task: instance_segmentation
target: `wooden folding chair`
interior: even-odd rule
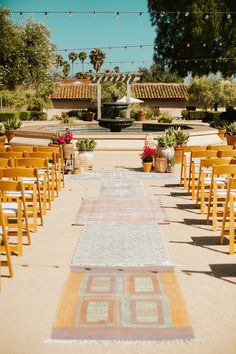
[[[14,167],[18,167],[35,168],[37,169],[40,177],[39,179],[40,185],[40,189],[43,206],[43,214],[46,214],[46,205],[48,202],[48,208],[51,209],[51,194],[50,189],[49,172],[48,161],[47,159],[33,158],[23,158],[21,159],[14,159]],[[36,183],[36,180],[32,178],[23,178],[23,182],[26,183]]]
[[[10,278],[11,277],[13,277],[13,269],[11,259],[10,250],[8,242],[8,237],[7,228],[6,228],[4,215],[2,209],[2,203],[0,202],[0,246],[0,250],[1,256],[3,253],[6,259],[5,260],[1,260],[0,263],[1,267],[3,266],[7,266],[8,268]]]
[[[226,200],[224,211],[220,240],[220,244],[223,244],[225,235],[229,237],[229,251],[230,255],[234,255],[235,243],[235,228],[236,206],[236,178],[230,178],[228,182]],[[226,228],[226,225],[228,221],[229,226],[230,227]]]
[[[0,158],[0,168],[6,168],[11,166],[11,160],[6,158]]]
[[[212,216],[212,228],[215,232],[220,225],[219,219],[223,220],[222,219],[227,192],[227,183],[230,177],[236,177],[236,165],[227,163],[226,164],[218,165],[213,166],[212,176],[208,202],[207,215],[207,224]]]
[[[33,152],[34,146],[26,145],[11,145],[9,146],[8,146],[6,151],[13,152]]]
[[[41,199],[40,184],[39,174],[37,169],[27,168],[9,168],[7,169],[0,169],[0,177],[5,179],[22,181],[24,183],[25,193],[25,200],[27,205],[28,219],[32,219],[31,224],[29,221],[29,226],[35,233],[37,230],[37,224],[38,215],[41,221],[41,225],[43,225],[43,212]],[[20,192],[10,192],[6,194],[9,202],[13,201],[20,196],[21,196]],[[33,179],[34,183],[27,183],[27,178]]]
[[[22,182],[16,181],[6,181],[0,180],[0,192],[2,204],[3,213],[6,221],[6,225],[9,229],[8,236],[17,236],[17,244],[15,245],[10,244],[9,246],[11,252],[16,252],[19,256],[22,255],[23,248],[23,244],[22,239],[24,235],[27,237],[29,246],[31,244],[29,227],[28,220],[27,212],[27,208],[25,200],[24,187]],[[7,192],[20,192],[20,196],[18,197],[16,202],[8,202]]]
[[[233,149],[233,146],[229,145],[225,145],[221,144],[222,145],[209,145],[207,146],[207,150],[225,151],[229,151]]]
[[[188,188],[188,183],[189,167],[190,155],[192,151],[203,150],[204,150],[208,147],[206,146],[193,145],[191,146],[184,146],[183,150],[181,166],[180,179],[180,185],[184,184],[183,185],[185,190],[186,189]]]
[[[217,151],[207,150],[197,150],[191,152],[190,159],[189,175],[188,184],[188,193],[191,190],[192,199],[195,199],[195,195],[198,181],[199,173],[199,168],[201,159],[212,158],[217,156]]]
[[[218,157],[222,158],[225,157],[223,158],[227,157],[230,157],[234,159],[236,159],[236,149],[233,149],[229,150],[219,150],[218,153]],[[234,147],[230,145],[228,145],[231,147]]]
[[[197,190],[196,204],[198,205],[200,201],[200,208],[202,215],[205,211],[205,204],[209,197],[212,183],[218,183],[218,185],[222,185],[221,184],[225,185],[226,181],[227,180],[223,177],[217,176],[214,171],[215,171],[215,166],[217,165],[221,165],[230,164],[231,160],[230,158],[210,158],[206,159],[201,159],[200,164],[198,183]]]

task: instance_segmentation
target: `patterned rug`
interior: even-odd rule
[[[133,341],[190,339],[194,337],[193,331],[190,325],[184,300],[174,272],[157,273],[152,272],[148,273],[130,272],[117,272],[109,273],[105,271],[100,273],[94,272],[71,273],[66,283],[60,300],[52,333],[51,338],[59,340],[81,340],[85,341],[96,340]]]
[[[117,179],[118,180],[112,179],[114,180],[102,180],[101,183],[101,187],[99,195],[101,197],[131,197],[129,196],[136,197],[141,197],[145,195],[144,189],[143,186],[140,181],[129,179],[131,180]]]
[[[71,266],[73,271],[81,271],[88,267],[91,268],[95,267],[99,269],[110,268],[114,270],[114,268],[119,268],[123,270],[128,268],[130,269],[138,267],[142,267],[139,271],[173,271],[174,267],[170,260],[159,225],[145,224],[108,224],[100,225],[86,225],[83,229],[76,249],[73,257]]]
[[[103,179],[157,179],[164,179],[173,177],[177,177],[176,176],[175,174],[167,173],[159,173],[153,172],[149,173],[132,170],[124,169],[113,169],[115,170],[110,170],[92,171],[81,174],[70,175],[64,176],[67,178],[74,180],[87,180],[94,179],[98,180]]]
[[[114,223],[155,223],[167,223],[169,222],[164,208],[161,206],[160,199],[156,197],[150,198],[133,198],[109,198],[89,199],[83,200],[80,207],[74,222],[73,225],[97,224]]]

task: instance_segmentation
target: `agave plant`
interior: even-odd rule
[[[93,151],[95,148],[97,144],[95,140],[93,139],[85,138],[87,139],[81,139],[77,141],[76,146],[77,150],[80,151]]]
[[[177,128],[173,127],[172,127],[166,130],[166,132],[167,135],[173,136],[176,142],[175,145],[179,145],[177,146],[183,145],[187,143],[189,139],[189,133],[183,131],[180,127]]]
[[[232,122],[234,123],[229,124],[226,129],[226,134],[232,136],[236,136],[236,122]]]

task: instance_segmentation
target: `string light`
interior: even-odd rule
[[[69,15],[70,16],[72,16],[72,12],[70,10]]]
[[[48,18],[48,12],[44,12],[44,17],[47,18]]]
[[[208,19],[209,17],[209,15],[207,13],[205,16],[205,19]]]
[[[93,15],[94,16],[96,16],[96,12],[94,10]]]
[[[143,12],[140,12],[139,15],[140,18],[142,18],[143,14]]]
[[[117,12],[116,15],[116,19],[119,19],[120,13],[121,12]]]
[[[229,19],[231,18],[231,14],[229,12],[227,15],[228,20]]]

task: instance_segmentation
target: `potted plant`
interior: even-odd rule
[[[22,124],[21,120],[18,118],[14,116],[12,117],[7,118],[2,122],[5,129],[5,134],[7,138],[8,142],[9,143],[12,139],[14,136],[14,131],[19,128]]]
[[[226,127],[226,134],[227,144],[230,145],[236,146],[236,121],[230,124]]]
[[[94,158],[93,152],[96,147],[97,144],[95,140],[94,139],[86,138],[84,139],[79,139],[76,143],[76,147],[79,153],[79,155],[78,157],[80,166],[92,166],[93,162],[93,156]]]
[[[172,135],[176,142],[175,141],[174,150],[174,156],[175,162],[176,164],[180,164],[182,161],[183,149],[189,139],[189,133],[185,132],[179,127],[177,128],[172,127],[166,130],[166,132],[167,135]]]
[[[226,131],[227,123],[224,119],[218,118],[214,119],[210,124],[210,125],[213,129],[214,128],[218,129],[218,133],[217,133],[220,138],[223,139],[225,137]]]
[[[169,134],[165,134],[157,137],[157,156],[160,157],[166,157],[168,161],[173,158],[174,154],[174,145],[176,144],[176,140],[174,136]]]
[[[72,142],[73,138],[73,135],[68,129],[65,133],[59,132],[54,135],[50,137],[50,143],[49,145],[53,144],[54,145],[62,145],[63,157],[65,160],[70,159],[71,159],[72,156],[74,151],[74,146]]]
[[[156,151],[155,149],[148,146],[145,146],[143,150],[142,154],[140,154],[140,157],[142,161],[143,168],[143,172],[151,172],[152,170],[154,160],[156,157],[157,156]]]
[[[6,138],[5,129],[3,125],[4,124],[0,124],[0,146],[4,146]]]

